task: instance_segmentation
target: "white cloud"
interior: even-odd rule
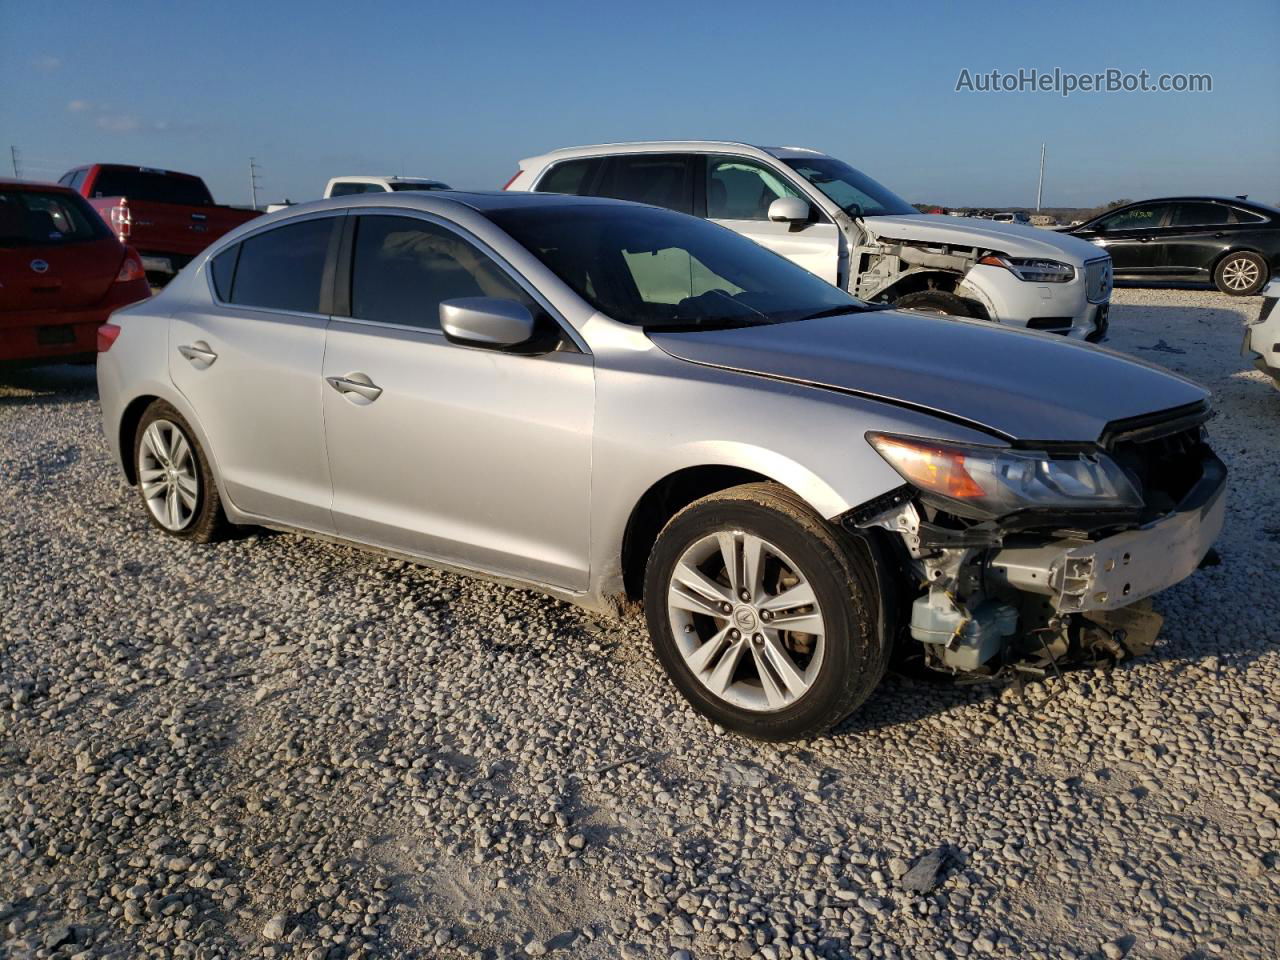
[[[99,129],[113,133],[130,133],[135,132],[143,127],[143,123],[137,116],[126,114],[104,114],[96,117],[95,124]]]

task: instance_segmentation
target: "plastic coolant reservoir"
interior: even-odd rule
[[[917,641],[938,646],[937,652],[943,663],[957,670],[974,670],[999,652],[1006,638],[1016,631],[1018,613],[1012,606],[993,600],[984,600],[969,615],[944,595],[940,603],[927,593],[914,601],[912,610],[911,633]],[[948,646],[954,636],[955,642]]]

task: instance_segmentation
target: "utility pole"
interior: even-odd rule
[[[1044,176],[1045,156],[1045,145],[1042,141],[1040,156],[1040,164],[1039,179],[1037,191],[1036,211],[1039,212],[1041,208]]]
[[[249,169],[251,200],[251,207],[256,210],[258,208],[257,197],[258,178],[256,161],[254,157],[249,157]]]
[[[20,165],[19,160],[19,152],[16,146],[11,145],[10,151],[11,153],[11,162],[15,179],[21,179]]]

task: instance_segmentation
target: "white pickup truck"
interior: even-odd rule
[[[344,176],[330,179],[323,194],[324,198],[337,197],[366,193],[443,190],[452,189],[449,185],[441,181],[432,179],[394,176]]]

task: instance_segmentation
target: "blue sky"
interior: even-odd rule
[[[1242,193],[1280,203],[1280,4],[1273,0],[1229,2],[917,3],[805,3],[580,2],[418,3],[345,2],[93,3],[0,1],[0,170],[9,175],[8,146],[17,146],[26,177],[52,179],[77,163],[114,160],[202,174],[220,202],[247,203],[249,155],[262,164],[260,201],[316,198],[330,175],[371,172],[434,176],[461,187],[499,187],[515,171],[517,159],[560,146],[624,139],[719,138],[817,147],[848,161],[912,200],[961,205],[1034,204],[1039,144],[1048,142],[1045,205],[1082,205],[1177,192]],[[1212,74],[1212,93],[957,93],[958,74],[1057,68],[1082,74],[1106,70]]]

